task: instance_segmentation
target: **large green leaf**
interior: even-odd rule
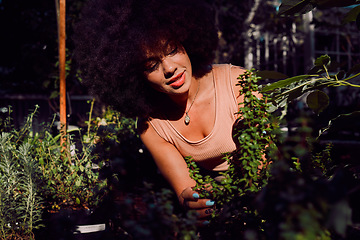
[[[311,0],[284,0],[280,6],[278,15],[293,15],[304,14],[312,10],[315,6],[313,5]]]
[[[330,63],[331,59],[328,55],[323,55],[321,56],[315,60],[315,61],[314,65],[319,67],[326,66]]]
[[[321,91],[317,90],[312,92],[307,96],[307,97],[306,101],[308,106],[316,113],[318,114],[324,110],[329,104],[329,98],[327,94]]]
[[[356,21],[357,18],[360,13],[360,5],[358,6],[353,8],[346,14],[342,20],[342,24],[346,24],[350,22]]]
[[[289,78],[282,80],[279,81],[266,86],[260,91],[263,92],[268,92],[276,89],[285,87],[291,84],[292,83],[300,81],[306,79],[310,77],[319,76],[317,75],[301,75],[297,76]]]

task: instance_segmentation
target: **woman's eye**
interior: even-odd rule
[[[145,65],[145,71],[150,72],[155,71],[158,67],[159,63],[156,61],[150,61],[152,62],[147,62]]]
[[[175,55],[178,51],[178,47],[174,47],[174,49],[173,47],[171,51],[170,49],[170,53],[169,51],[168,55]]]

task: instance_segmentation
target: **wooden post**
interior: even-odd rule
[[[58,28],[59,38],[59,66],[60,88],[60,130],[61,138],[60,143],[64,151],[66,148],[66,141],[67,119],[66,114],[67,116],[66,109],[66,73],[65,69],[66,57],[66,24],[65,20],[66,6],[66,0],[59,0],[60,4],[59,5]]]

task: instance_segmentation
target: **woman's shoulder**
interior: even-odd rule
[[[234,65],[227,63],[223,63],[219,64],[212,64],[212,69],[214,70],[218,70],[229,69]]]
[[[230,64],[226,64],[226,63],[224,64],[213,64],[212,67],[214,72],[220,72],[229,73],[231,78],[233,79],[235,76],[235,79],[240,75],[244,73],[245,73],[246,69],[240,66],[235,65],[228,63]]]
[[[240,66],[231,64],[232,63],[222,63],[220,64],[213,64],[212,67],[213,70],[224,70],[244,72],[246,71],[246,69]]]

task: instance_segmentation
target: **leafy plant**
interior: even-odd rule
[[[268,110],[269,105],[265,97],[259,99],[255,94],[258,90],[258,81],[259,77],[252,71],[248,71],[239,77],[239,84],[241,88],[240,94],[244,95],[244,101],[239,107],[239,118],[235,126],[233,135],[237,148],[234,152],[226,154],[225,158],[229,164],[228,170],[222,174],[223,178],[218,182],[209,176],[202,176],[199,169],[191,159],[188,159],[188,164],[190,171],[190,175],[197,183],[194,189],[200,193],[202,198],[208,198],[212,199],[216,202],[218,211],[214,211],[210,229],[215,229],[218,236],[226,237],[243,236],[253,231],[260,231],[262,224],[261,216],[258,215],[254,203],[255,196],[266,186],[269,176],[269,166],[270,162],[269,153],[275,149],[274,134],[276,129],[278,129],[278,123],[271,120]]]
[[[93,153],[93,149],[96,143],[95,133],[90,134],[90,130],[82,139],[82,134],[80,129],[68,132],[67,139],[67,144],[68,148],[64,150],[59,144],[60,134],[53,136],[49,130],[51,126],[48,129],[44,128],[38,143],[36,150],[36,155],[45,185],[43,191],[52,210],[56,211],[62,208],[69,208],[76,209],[83,208],[87,209],[98,205],[105,193],[100,190],[103,190],[107,183],[105,179],[100,179],[98,169],[101,168],[101,161],[98,166],[94,164],[98,156]],[[91,128],[91,123],[89,120],[88,127]],[[81,137],[75,138],[76,135]]]
[[[36,113],[38,107],[36,106],[35,110],[29,115],[23,127],[19,130],[13,129],[8,132],[2,132],[0,138],[0,230],[0,239],[33,239],[33,230],[39,228],[42,217],[43,209],[43,201],[40,188],[41,176],[36,158],[34,156],[34,144],[36,141],[34,134],[31,130],[33,118]],[[2,130],[7,128],[8,121],[3,121]]]
[[[209,176],[202,176],[199,169],[192,160],[188,159],[190,174],[197,182],[195,190],[199,191],[202,197],[210,198],[216,201],[216,209],[213,213],[210,225],[200,232],[203,239],[210,239],[214,236],[219,239],[335,239],[350,236],[358,236],[352,225],[352,217],[353,205],[348,201],[348,197],[351,192],[356,191],[357,178],[331,158],[332,144],[322,147],[313,135],[313,123],[308,113],[299,112],[299,117],[294,120],[299,127],[294,135],[285,135],[279,129],[281,115],[275,114],[266,99],[271,99],[266,93],[262,99],[257,99],[252,93],[257,91],[257,82],[259,78],[253,70],[241,76],[239,82],[243,88],[241,93],[245,96],[243,105],[239,107],[241,122],[237,124],[234,134],[238,146],[237,150],[225,157],[230,163],[229,170],[224,173],[221,182],[217,182]]]
[[[261,92],[263,93],[267,93],[271,102],[275,105],[275,108],[285,107],[288,103],[292,101],[306,93],[310,93],[307,97],[307,105],[318,114],[324,110],[329,105],[329,98],[327,94],[321,90],[327,87],[336,87],[343,86],[360,87],[360,86],[349,81],[360,76],[359,70],[359,66],[354,66],[351,70],[346,73],[342,70],[335,74],[330,74],[330,70],[335,70],[340,66],[336,63],[332,63],[330,57],[327,55],[323,55],[315,60],[314,66],[307,75],[301,75],[284,79],[262,87]],[[268,78],[272,78],[269,74],[269,72],[263,72],[259,71],[258,75],[264,79]]]
[[[316,8],[324,9],[327,8],[340,7],[344,7],[359,4],[360,1],[356,0],[346,0],[342,1],[334,0],[283,0],[280,6],[279,11],[279,15],[285,15],[290,16],[300,14],[304,14]],[[360,11],[359,6],[348,12],[343,21],[344,23],[354,21],[358,21]]]
[[[95,162],[101,161],[103,166],[100,171],[100,177],[107,179],[110,191],[108,202],[110,215],[111,227],[116,239],[197,239],[196,234],[196,218],[194,212],[183,213],[179,208],[176,197],[159,173],[156,171],[156,167],[149,154],[145,149],[136,131],[136,119],[126,118],[120,113],[108,107],[101,117],[93,118],[89,117],[89,121],[93,127],[86,133],[90,136],[95,133],[96,144],[93,149],[93,153],[98,156]]]

